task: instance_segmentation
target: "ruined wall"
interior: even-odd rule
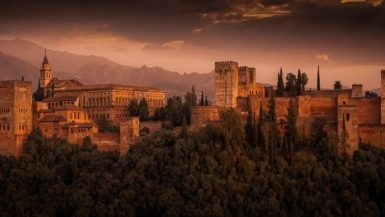
[[[231,61],[223,61],[221,62],[216,62],[215,65],[215,105],[219,107],[232,108],[236,108],[236,98],[238,95],[238,63]]]
[[[192,108],[192,110],[190,128],[193,131],[199,130],[201,128],[205,126],[208,122],[213,121],[218,121],[219,119],[219,108],[215,106],[196,106]]]

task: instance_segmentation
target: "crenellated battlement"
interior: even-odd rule
[[[216,68],[219,67],[225,67],[238,66],[238,63],[234,61],[217,61],[219,62],[215,62],[215,66]]]
[[[31,85],[31,82],[26,81],[10,80],[0,80],[0,88],[8,88],[16,86],[20,86]]]

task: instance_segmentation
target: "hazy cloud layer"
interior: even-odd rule
[[[349,72],[355,71],[365,73],[365,65],[368,71],[385,66],[385,44],[385,3],[380,0],[218,0],[135,0],[131,1],[115,0],[93,0],[78,2],[74,0],[51,1],[45,0],[34,1],[30,0],[8,1],[2,3],[0,10],[0,37],[10,39],[18,37],[34,41],[54,49],[60,49],[83,54],[92,54],[105,56],[121,63],[132,65],[157,65],[182,72],[207,72],[213,69],[213,61],[223,59],[234,59],[243,64],[255,65],[262,80],[268,82],[275,78],[275,70],[282,66],[293,72],[297,68],[312,70],[318,64],[331,71],[340,70],[344,66],[349,67]],[[376,82],[368,85],[377,86]]]

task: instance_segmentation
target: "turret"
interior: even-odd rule
[[[363,91],[363,85],[361,84],[353,84],[352,87],[352,97],[362,97],[364,96]]]
[[[52,71],[48,60],[46,51],[45,50],[45,54],[40,71],[40,78],[39,83],[40,81],[40,87],[45,88],[46,88],[50,81],[51,81],[52,77]]]

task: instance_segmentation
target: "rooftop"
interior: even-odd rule
[[[63,117],[59,115],[48,115],[44,117],[40,120],[38,121],[41,122],[60,122],[65,121],[67,120]]]
[[[79,98],[76,96],[53,96],[55,97],[50,97],[46,98],[43,100],[41,101],[44,102],[53,102],[68,101],[75,101]]]
[[[59,91],[64,91],[62,92],[71,91],[77,91],[84,90],[82,91],[91,90],[100,90],[119,89],[125,89],[143,91],[157,91],[166,92],[163,90],[158,88],[150,87],[145,87],[128,85],[116,84],[97,84],[93,85],[89,85],[77,86],[66,88],[62,90],[56,90]]]

